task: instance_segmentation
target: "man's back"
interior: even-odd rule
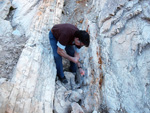
[[[52,29],[52,32],[57,41],[58,41],[63,45],[72,45],[72,43],[75,37],[74,38],[74,33],[78,30],[79,30],[77,27],[71,24],[59,24],[55,25]]]

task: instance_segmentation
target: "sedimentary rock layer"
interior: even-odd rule
[[[12,22],[10,26],[12,25],[11,31],[9,29],[10,35],[8,36],[12,36],[11,33],[13,32],[14,28],[23,33],[28,39],[18,61],[13,73],[11,81],[0,83],[0,109],[1,113],[32,113],[30,112],[39,113],[52,113],[53,109],[53,101],[54,97],[55,83],[56,71],[54,62],[51,48],[49,43],[48,34],[52,25],[60,22],[60,16],[63,4],[63,1],[60,2],[59,0],[55,1],[50,0],[38,1],[39,0],[33,1],[21,1],[13,0],[11,6],[15,8],[15,12],[13,15]],[[5,4],[5,1],[1,1],[6,5],[11,2],[9,1]],[[6,9],[9,10],[9,8],[7,5]],[[9,13],[6,11],[6,15]],[[3,23],[0,24],[4,25]]]

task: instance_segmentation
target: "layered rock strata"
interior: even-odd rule
[[[28,39],[25,45],[24,49],[23,49],[13,73],[11,81],[0,83],[0,109],[1,113],[32,113],[30,112],[39,113],[52,113],[53,109],[53,102],[55,86],[55,81],[56,71],[54,62],[51,48],[49,43],[48,34],[50,29],[54,24],[59,23],[63,2],[58,0],[56,1],[49,0],[39,1],[38,0],[32,1],[20,1],[14,0],[12,2],[12,6],[15,10],[11,23],[7,21],[11,29],[10,30],[4,27],[5,31],[10,33],[11,37],[13,33],[13,28],[17,29],[19,32],[24,34]],[[1,11],[8,14],[9,7],[5,4],[7,10]],[[2,1],[2,5],[4,3],[7,1]],[[9,0],[6,4],[11,3]],[[1,22],[2,26],[5,25]],[[4,22],[7,20],[3,20]]]
[[[124,112],[131,113],[149,113],[150,111],[150,67],[150,33],[149,35],[150,27],[150,18],[149,14],[150,10],[149,6],[150,2],[147,0],[104,0],[106,1],[98,0],[79,0],[73,1],[69,0],[61,1],[57,0],[31,1],[23,1],[13,0],[11,6],[11,1],[0,2],[5,8],[1,8],[0,12],[6,12],[1,17],[0,24],[6,23],[8,27],[3,27],[0,32],[0,36],[5,37],[11,37],[13,34],[14,38],[23,36],[27,38],[28,40],[23,50],[19,49],[20,53],[22,51],[16,67],[14,68],[14,72],[11,80],[5,83],[5,79],[1,79],[0,92],[0,110],[3,112],[7,111],[8,112],[47,112],[49,113],[54,112],[58,113],[61,112],[76,112],[95,113],[96,111],[101,112],[120,113]],[[90,35],[90,44],[89,48],[82,47],[81,52],[81,60],[83,63],[83,67],[86,73],[83,79],[83,82],[79,89],[73,89],[68,85],[68,89],[57,80],[55,89],[55,81],[56,71],[51,48],[48,39],[48,32],[53,25],[57,23],[67,23],[65,22],[74,24],[80,29],[88,30],[87,31]],[[12,12],[12,18],[7,17],[9,9],[12,6],[15,11]],[[68,77],[74,78],[73,74],[66,72],[67,80],[72,80]],[[4,47],[0,47],[1,51]],[[62,15],[62,20],[59,19]],[[55,91],[55,98],[54,95],[54,89]]]

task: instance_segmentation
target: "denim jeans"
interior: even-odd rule
[[[58,48],[57,44],[57,40],[56,39],[50,30],[49,34],[49,38],[51,46],[53,50],[54,59],[56,64],[57,74],[59,77],[63,78],[64,77],[63,68],[62,60],[62,56],[60,56],[57,52],[57,48]],[[68,55],[72,56],[73,58],[74,56],[75,51],[73,46],[71,45],[67,45],[65,49]],[[77,68],[77,65],[74,63],[70,61],[70,71],[72,72],[76,72]]]

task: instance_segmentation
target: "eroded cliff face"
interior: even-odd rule
[[[150,110],[150,100],[149,91],[150,75],[149,70],[150,64],[149,66],[150,54],[149,42],[150,36],[148,31],[150,30],[149,24],[149,17],[148,12],[150,11],[149,7],[150,1],[141,1],[135,0],[129,1],[123,0],[121,1],[110,1],[113,3],[107,2],[105,3],[104,7],[101,11],[99,20],[100,34],[102,44],[101,48],[102,52],[101,54],[103,59],[103,66],[104,84],[102,90],[105,102],[109,108],[109,112],[144,112],[148,113]],[[103,10],[109,11],[105,13],[106,17],[101,16],[104,15]]]
[[[61,0],[27,1],[21,1],[15,0],[11,1],[7,0],[1,0],[0,3],[1,11],[2,15],[0,17],[0,37],[1,41],[0,50],[2,54],[1,59],[1,73],[4,75],[0,75],[1,79],[0,86],[0,111],[11,113],[25,112],[30,113],[30,112],[49,113],[53,112],[60,113],[70,112],[74,113],[81,112],[90,113],[101,112],[120,113],[124,112],[131,113],[150,113],[150,35],[149,30],[150,32],[150,2],[147,0],[104,0],[78,0],[74,1],[70,0],[60,1]],[[70,81],[67,87],[62,85],[59,80],[55,81],[56,71],[51,48],[49,44],[48,33],[52,26],[58,23],[71,23],[75,25],[80,29],[88,30],[87,31],[90,35],[90,44],[89,48],[83,47],[81,50],[81,60],[83,63],[83,67],[86,73],[83,79],[83,82],[80,88],[71,88],[71,80],[74,79],[74,75],[69,72],[65,72],[65,74]],[[9,52],[12,52],[9,60],[15,60],[15,63],[8,62],[6,57]],[[9,73],[11,73],[9,81],[5,81]],[[9,71],[3,63],[7,63],[7,68],[11,67]],[[13,9],[11,13],[9,9]],[[12,66],[14,70],[12,74]]]
[[[85,97],[84,104],[86,109],[90,108],[102,110],[107,110],[112,113],[121,112],[144,112],[148,113],[150,109],[149,90],[150,75],[149,70],[150,50],[149,45],[149,41],[150,37],[148,31],[150,30],[149,26],[150,18],[148,14],[150,10],[148,6],[149,6],[150,2],[145,0],[145,1],[132,0],[132,1],[125,0],[97,1],[83,0],[81,1],[76,1],[77,5],[73,5],[73,2],[71,2],[65,6],[64,11],[66,10],[66,16],[62,19],[63,21],[73,23],[82,29],[88,29],[91,37],[91,43],[89,48],[83,48],[81,59],[83,59],[85,69],[87,69],[87,75],[90,81],[89,89]],[[93,99],[95,103],[91,103]],[[88,102],[88,104],[85,103]]]
[[[7,13],[4,15],[9,15],[9,7],[12,6],[15,10],[12,16],[11,21],[5,19],[7,17],[1,18],[1,26],[4,30],[2,36],[3,40],[7,40],[8,38],[12,38],[13,31],[21,40],[23,34],[27,39],[28,39],[26,43],[22,43],[25,45],[23,49],[19,48],[21,52],[22,51],[16,66],[15,67],[12,75],[12,79],[7,82],[3,79],[1,79],[0,92],[0,113],[27,113],[31,112],[40,113],[44,112],[49,113],[53,112],[53,103],[55,87],[55,83],[56,71],[52,53],[49,43],[48,36],[48,31],[54,24],[59,23],[60,19],[61,12],[63,4],[63,1],[50,1],[46,0],[42,1],[37,0],[33,1],[19,1],[15,0],[11,2],[8,0],[2,0],[0,3],[2,7],[1,13]],[[8,36],[5,39],[5,32],[9,32]],[[20,44],[20,43],[15,45],[15,46],[12,50]],[[5,27],[5,22],[9,28]],[[9,44],[4,46],[9,47]],[[15,43],[12,40],[11,43]],[[5,59],[4,62],[8,62]],[[2,50],[6,48],[3,47]],[[8,8],[8,4],[10,4],[9,6]]]

